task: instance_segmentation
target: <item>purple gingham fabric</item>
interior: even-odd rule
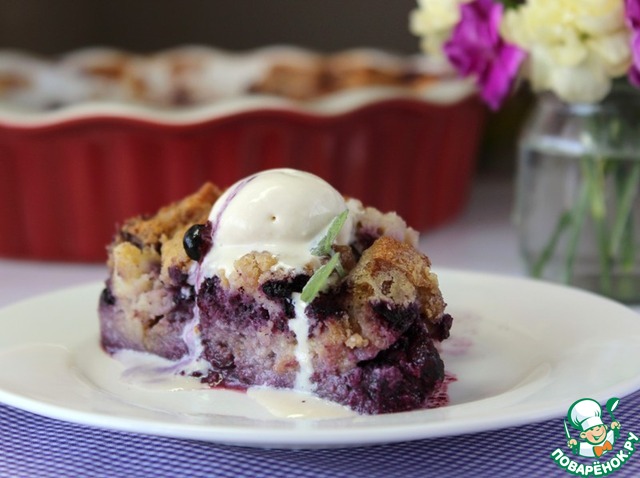
[[[271,450],[224,446],[209,443],[117,432],[63,422],[0,405],[0,478],[127,477],[276,477],[297,478],[320,477],[344,478],[407,477],[503,477],[571,477],[569,473],[559,468],[549,455],[557,448],[567,451],[562,418],[523,426],[475,434],[369,447],[315,450]],[[623,440],[630,431],[640,436],[640,390],[621,400],[615,414],[622,425],[622,437],[615,443],[614,453],[621,449]],[[640,477],[640,452],[631,456],[625,464],[609,475],[616,478]],[[579,459],[583,463],[593,463],[586,459]]]

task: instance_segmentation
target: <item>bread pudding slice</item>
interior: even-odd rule
[[[444,378],[444,365],[434,344],[447,338],[453,320],[448,314],[428,257],[417,250],[417,235],[399,216],[363,206],[358,200],[337,197],[332,190],[319,200],[311,197],[325,194],[326,184],[314,185],[305,173],[276,170],[264,185],[258,185],[264,176],[250,178],[231,187],[221,198],[216,187],[207,184],[197,194],[160,211],[155,217],[134,219],[124,226],[109,249],[110,275],[100,301],[102,344],[109,353],[123,348],[144,351],[175,360],[182,358],[206,364],[192,374],[211,386],[241,389],[257,386],[293,389],[314,394],[367,414],[423,409]],[[327,217],[343,207],[350,222],[340,228],[325,224]],[[318,244],[329,237],[322,252],[307,253],[308,244]],[[308,219],[323,207],[322,218]],[[292,219],[300,206],[304,212]],[[298,183],[303,194],[294,194]]]
[[[122,349],[127,349],[148,352],[169,359],[178,359],[188,353],[188,347],[182,337],[185,325],[193,319],[194,297],[193,287],[186,282],[193,261],[186,254],[182,244],[184,233],[192,224],[205,221],[213,204],[220,194],[216,186],[207,183],[192,195],[161,209],[155,215],[135,217],[129,220],[123,225],[108,248],[108,261],[109,277],[100,298],[99,307],[101,342],[104,349],[110,353]]]

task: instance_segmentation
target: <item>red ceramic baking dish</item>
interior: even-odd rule
[[[309,102],[258,94],[239,96],[189,108],[161,108],[130,102],[83,101],[49,111],[19,111],[14,108],[0,108],[0,257],[79,261],[102,261],[117,224],[134,215],[151,213],[161,206],[190,193],[209,179],[224,188],[247,174],[268,168],[291,167],[309,171],[323,177],[345,194],[385,211],[396,210],[414,229],[429,230],[453,218],[465,204],[474,169],[476,152],[486,112],[466,84],[444,80],[418,92],[395,86],[367,86],[331,93]]]

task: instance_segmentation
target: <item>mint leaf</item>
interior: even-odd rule
[[[311,249],[311,253],[316,256],[322,256],[331,255],[332,251],[332,245],[344,224],[348,216],[348,208],[342,212],[342,213],[335,217],[331,223],[325,236]]]
[[[309,280],[302,290],[300,297],[301,300],[306,303],[310,303],[324,287],[333,271],[339,263],[340,254],[336,253],[329,261],[318,269]]]

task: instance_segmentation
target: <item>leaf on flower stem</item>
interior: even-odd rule
[[[332,251],[332,245],[346,221],[349,211],[347,209],[334,218],[328,229],[327,233],[325,235],[311,251],[312,254],[316,256],[322,256],[331,255]]]
[[[523,1],[525,0],[495,0],[499,3],[503,4],[506,10],[507,9],[514,9],[526,2]]]
[[[313,301],[318,294],[324,287],[333,271],[334,271],[339,263],[340,253],[335,253],[328,262],[319,268],[313,275],[304,287],[301,293],[300,299],[307,304]]]

